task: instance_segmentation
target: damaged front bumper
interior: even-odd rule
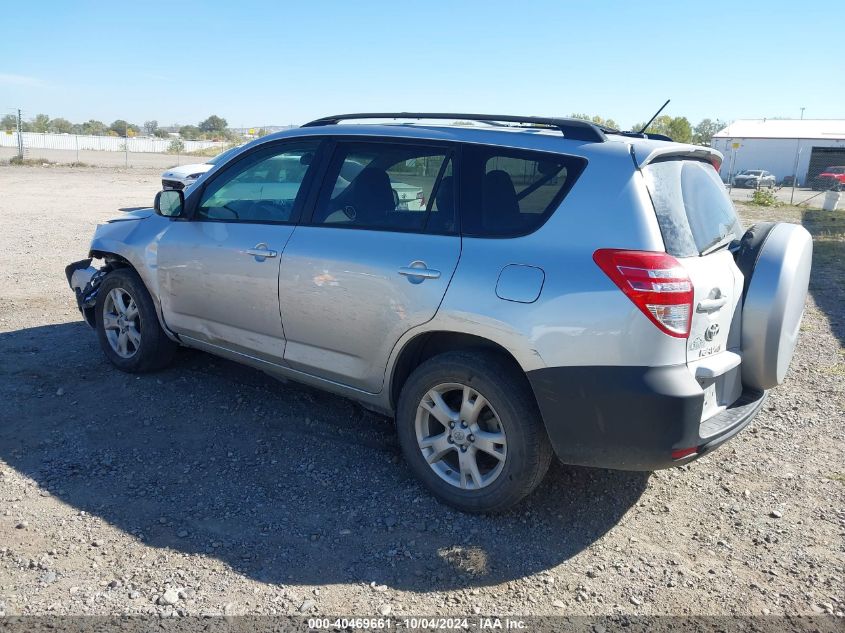
[[[84,319],[89,326],[95,327],[95,315],[94,308],[99,287],[107,271],[91,266],[92,258],[70,263],[64,270],[70,287],[74,292],[78,307]]]

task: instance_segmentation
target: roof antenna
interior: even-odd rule
[[[670,99],[667,99],[665,103],[661,107],[642,128],[642,129],[637,132],[637,134],[641,134],[645,133],[645,131],[670,102]]]

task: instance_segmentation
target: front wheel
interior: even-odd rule
[[[171,362],[177,345],[167,337],[160,325],[153,300],[137,273],[130,268],[120,268],[109,273],[100,285],[95,308],[96,327],[101,348],[108,360],[120,370],[131,373],[144,372],[162,368]]]
[[[415,370],[404,385],[397,410],[397,428],[401,447],[412,471],[433,494],[446,503],[466,512],[500,512],[516,504],[538,486],[548,469],[552,452],[535,400],[524,374],[497,355],[480,352],[449,352],[430,359]]]

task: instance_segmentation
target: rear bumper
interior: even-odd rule
[[[689,462],[711,451],[743,429],[756,415],[765,399],[765,392],[748,390],[726,410],[701,423],[704,394],[686,367],[681,365],[668,367],[561,367],[536,370],[528,373],[549,436],[558,457],[563,463],[626,470],[656,470]],[[684,457],[674,457],[685,452]]]

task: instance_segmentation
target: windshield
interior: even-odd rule
[[[746,170],[740,173],[740,175],[760,176],[762,175],[762,171],[758,170]]]
[[[734,208],[725,188],[713,166],[706,162],[691,160],[667,160],[647,165],[642,172],[653,203],[667,253],[679,257],[692,257],[708,253],[741,237],[743,233]]]
[[[841,174],[845,174],[845,167],[831,166],[832,167],[828,167],[825,171],[826,173]]]

